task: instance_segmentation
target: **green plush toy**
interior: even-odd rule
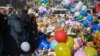
[[[83,20],[84,16],[80,14],[78,17],[79,22],[80,21]]]
[[[41,0],[39,6],[42,6],[40,5],[45,4],[47,7],[49,5],[49,1],[47,0]]]

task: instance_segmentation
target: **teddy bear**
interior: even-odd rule
[[[93,35],[93,39],[95,43],[95,47],[97,50],[98,54],[100,54],[100,31],[97,30]]]

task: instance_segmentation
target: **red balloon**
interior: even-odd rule
[[[65,43],[67,38],[66,32],[65,32],[62,30],[57,30],[55,33],[55,38],[58,42],[62,42]]]

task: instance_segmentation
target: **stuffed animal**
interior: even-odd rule
[[[100,53],[100,31],[96,31],[93,36],[94,41],[96,45],[96,48],[99,55]]]
[[[96,31],[93,35],[93,37],[94,41],[98,44],[100,44],[100,31]]]
[[[87,47],[94,47],[94,43],[91,41],[92,42],[88,42],[86,43]]]

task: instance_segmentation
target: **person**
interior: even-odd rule
[[[5,29],[6,23],[4,17],[5,17],[3,13],[3,11],[4,9],[0,11],[0,56],[3,56],[3,39],[5,36],[5,32],[6,30],[5,31],[6,27]]]
[[[29,21],[30,16],[26,13],[28,13],[28,6],[25,6],[23,10],[22,8],[22,11],[20,12],[22,12],[20,16],[20,19],[21,25],[23,29],[23,30],[26,40],[25,40],[26,42],[29,36],[29,32],[28,29],[29,29],[28,27],[30,20]]]
[[[24,39],[21,25],[19,19],[19,15],[17,11],[12,11],[13,13],[12,14],[8,16],[8,24],[10,28],[10,32],[9,30],[10,35],[9,38],[10,42],[10,46],[9,47],[11,48],[9,48],[11,52],[10,55],[13,56],[20,56],[18,55],[22,54],[22,52],[20,48],[20,45],[23,40]]]
[[[30,16],[29,21],[30,19],[28,26],[29,36],[29,40],[28,40],[31,46],[31,50],[30,51],[31,53],[35,51],[34,50],[35,48],[33,47],[37,46],[32,42],[35,42],[38,34],[37,24],[36,20],[36,16],[33,14],[33,10],[32,9],[28,11],[28,15]]]
[[[7,53],[6,48],[6,43],[8,30],[7,23],[7,12],[5,8],[3,8],[2,10],[1,8],[0,19],[1,17],[0,24],[0,28],[1,26],[0,33],[1,34],[0,37],[2,37],[2,40],[3,44],[1,45],[4,45],[0,47],[4,47],[2,49],[2,56],[6,56]]]

